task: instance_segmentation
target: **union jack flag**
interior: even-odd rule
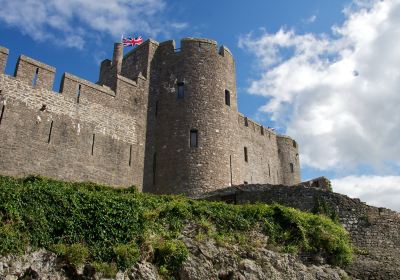
[[[132,46],[132,47],[136,45],[140,45],[142,42],[143,44],[143,40],[141,36],[140,36],[136,38],[135,37],[131,38],[132,37],[124,38],[123,37],[122,42],[124,46]]]

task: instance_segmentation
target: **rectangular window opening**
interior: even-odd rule
[[[228,106],[230,106],[230,92],[227,90],[225,90],[225,104]]]
[[[268,171],[269,177],[271,177],[271,173],[270,166],[268,163]]]
[[[295,140],[293,140],[293,147],[296,148],[297,146],[297,144]]]
[[[290,167],[291,173],[294,173],[294,164],[292,163],[290,163]]]
[[[245,126],[248,127],[248,119],[249,118],[245,117],[244,122]]]
[[[94,154],[94,150],[95,138],[95,134],[93,134],[92,141],[91,155],[93,156]]]
[[[248,185],[248,182],[246,181],[244,181],[244,185]]]
[[[129,158],[129,166],[131,166],[132,154],[132,145],[130,145]]]
[[[184,82],[178,82],[177,85],[177,99],[183,99],[184,97]]]
[[[260,129],[261,135],[264,135],[264,127],[262,125]]]
[[[80,101],[81,90],[81,86],[82,85],[78,84],[77,89],[77,103],[81,102]]]
[[[198,147],[198,131],[194,129],[190,130],[190,147]]]
[[[51,139],[52,132],[53,126],[53,121],[51,121],[49,132],[48,139],[48,143],[50,143]]]
[[[248,152],[247,147],[244,147],[244,156],[245,162],[248,162]]]
[[[32,85],[33,87],[37,85],[38,80],[39,68],[36,68],[35,74],[32,81]]]
[[[5,105],[3,105],[1,110],[0,119],[0,123],[1,125],[2,121],[4,114],[5,109]]]

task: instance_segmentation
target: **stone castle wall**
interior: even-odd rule
[[[116,82],[117,90],[114,91],[107,87],[100,86],[66,73],[63,77],[59,94],[52,91],[55,69],[25,56],[21,56],[18,61],[14,77],[3,74],[0,75],[1,104],[0,143],[0,169],[3,174],[15,176],[25,176],[29,174],[37,174],[72,181],[91,181],[113,185],[142,185],[144,158],[144,126],[140,110],[135,111],[134,98],[141,99],[143,95],[141,89],[146,82],[145,79],[130,80],[119,76]],[[7,62],[6,52],[2,52],[1,61]]]
[[[201,197],[211,200],[220,200],[238,204],[255,203],[277,203],[310,212],[318,210],[322,208],[328,209],[331,214],[336,213],[340,222],[346,229],[349,232],[351,241],[354,247],[355,257],[353,264],[346,269],[350,274],[358,279],[400,279],[400,261],[399,257],[400,239],[400,214],[391,210],[369,206],[357,199],[352,199],[346,196],[317,187],[262,185],[253,185],[249,186],[240,186],[217,191]]]
[[[159,193],[183,193],[191,195],[245,182],[252,183],[294,184],[300,182],[300,169],[297,146],[291,138],[280,136],[238,113],[234,57],[227,48],[207,39],[186,38],[181,41],[181,48],[177,51],[174,40],[161,43],[149,40],[123,56],[123,44],[115,43],[113,61],[106,59],[101,63],[99,81],[95,84],[68,73],[63,75],[59,94],[52,91],[56,68],[24,56],[20,57],[13,77],[1,73],[0,87],[2,98],[1,148],[0,170],[3,174],[21,176],[33,173],[68,180],[87,180],[114,185],[136,185],[145,191]],[[9,50],[0,47],[0,69],[4,70]],[[197,131],[197,147],[190,147],[190,131]],[[184,95],[178,98],[178,86],[183,87]]]

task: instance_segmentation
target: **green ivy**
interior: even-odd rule
[[[167,275],[173,275],[189,255],[186,246],[179,240],[186,226],[190,225],[199,228],[199,237],[206,235],[210,238],[246,244],[247,233],[256,229],[266,235],[271,244],[289,252],[308,252],[322,255],[333,264],[344,265],[350,262],[352,254],[347,232],[340,225],[321,215],[314,215],[278,205],[257,204],[253,205],[232,205],[219,202],[198,201],[188,199],[182,196],[145,194],[137,192],[135,188],[120,189],[89,183],[70,183],[32,176],[22,179],[0,176],[0,255],[23,252],[29,247],[34,249],[45,248],[67,258],[72,263],[77,265],[86,262],[96,263],[99,268],[113,272],[115,264],[121,269],[131,266],[138,261],[147,250],[154,250],[154,261]]]

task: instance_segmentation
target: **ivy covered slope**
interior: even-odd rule
[[[84,263],[91,263],[94,268],[106,270],[124,269],[145,258],[155,264],[162,274],[173,276],[179,269],[190,253],[182,239],[183,234],[197,240],[211,239],[222,245],[235,243],[241,246],[259,246],[251,236],[255,234],[267,236],[268,244],[260,244],[280,251],[294,253],[307,253],[325,258],[330,264],[344,266],[351,261],[351,250],[347,233],[340,225],[321,215],[315,215],[277,205],[232,205],[221,203],[191,200],[181,196],[161,196],[139,193],[134,188],[117,189],[90,183],[68,183],[37,177],[28,177],[24,179],[16,179],[0,176],[0,255],[24,253],[28,249],[33,250],[44,248],[54,252],[74,266],[78,266]]]

